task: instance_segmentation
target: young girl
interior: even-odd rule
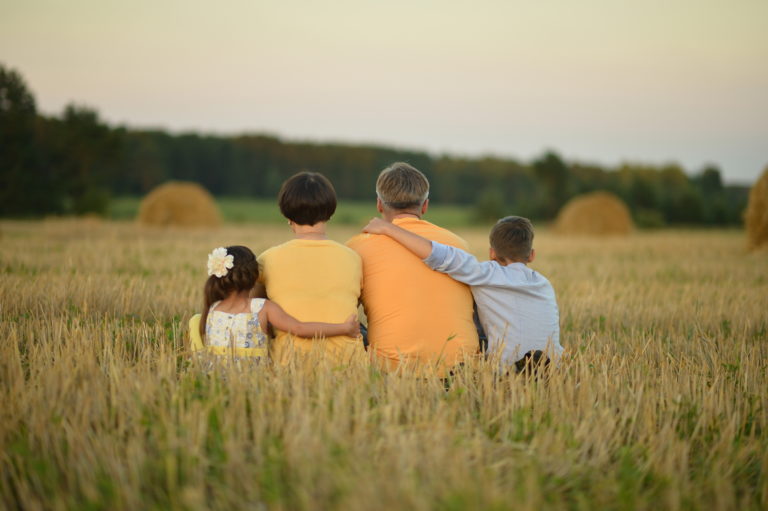
[[[328,337],[340,335],[355,337],[359,335],[359,325],[356,315],[350,316],[345,323],[300,322],[285,312],[279,305],[264,298],[250,298],[249,294],[256,284],[259,274],[259,267],[253,252],[245,246],[218,247],[208,257],[208,277],[204,289],[204,307],[199,326],[200,334],[208,351],[217,354],[232,355],[239,358],[250,357],[265,358],[267,354],[267,333],[269,325],[301,337]]]

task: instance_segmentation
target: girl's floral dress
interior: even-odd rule
[[[253,298],[251,302],[250,312],[236,313],[231,313],[215,310],[220,302],[215,302],[211,307],[208,314],[205,330],[205,342],[212,353],[234,359],[239,361],[247,358],[250,362],[259,362],[267,357],[267,347],[268,337],[260,325],[258,314],[263,307],[266,300],[262,298]]]

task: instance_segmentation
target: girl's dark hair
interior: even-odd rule
[[[205,328],[210,307],[217,301],[224,300],[231,292],[239,292],[253,289],[258,279],[259,273],[258,263],[254,254],[250,249],[244,246],[230,246],[226,248],[227,254],[233,256],[233,266],[224,277],[211,275],[206,282],[204,288],[204,303],[200,323],[200,336],[205,337]]]

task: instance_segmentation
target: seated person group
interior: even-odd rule
[[[525,361],[556,359],[564,351],[559,341],[559,315],[554,289],[546,278],[526,265],[534,260],[533,227],[528,219],[512,216],[500,219],[490,231],[490,261],[480,262],[467,251],[467,243],[456,234],[422,219],[428,208],[429,181],[420,171],[405,163],[395,163],[381,172],[376,183],[376,207],[382,218],[373,218],[365,228],[344,245],[327,238],[326,227],[337,207],[334,186],[323,175],[303,171],[284,182],[277,198],[281,212],[287,219],[295,237],[256,256],[245,246],[218,247],[208,256],[208,277],[204,289],[204,310],[190,321],[192,347],[219,355],[261,361],[267,358],[281,366],[317,350],[340,365],[367,352],[371,360],[390,370],[406,366],[435,368],[440,375],[483,351],[501,364],[519,369]],[[358,303],[362,303],[367,321],[367,338],[364,344],[358,320]],[[483,332],[487,342],[479,342]],[[474,318],[475,305],[479,326]]]

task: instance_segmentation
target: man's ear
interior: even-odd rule
[[[379,213],[383,213],[384,210],[383,205],[383,204],[380,198],[377,197],[377,201],[376,204],[377,210]]]
[[[536,254],[535,249],[532,249],[527,262],[529,263],[534,261]]]
[[[426,213],[428,208],[429,200],[430,199],[425,199],[425,200],[421,207],[421,215],[427,214]]]

